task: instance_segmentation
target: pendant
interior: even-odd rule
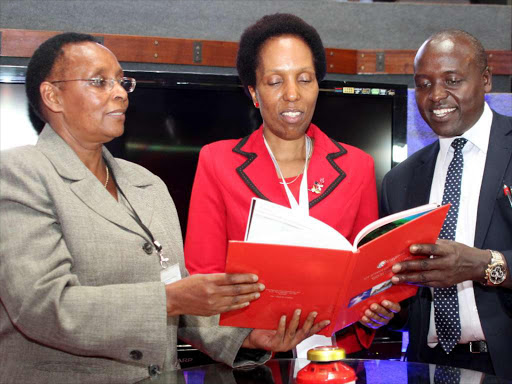
[[[324,185],[324,178],[321,178],[320,181],[315,181],[313,185],[310,189],[308,189],[309,191],[318,194],[320,194]]]
[[[157,253],[160,259],[160,264],[163,269],[166,269],[168,265],[169,258],[165,257],[163,253],[163,248],[158,241],[154,240],[153,242],[155,246]]]
[[[162,251],[157,251],[158,254],[160,258],[160,264],[163,269],[166,269],[168,265],[169,258],[165,257],[164,256]]]

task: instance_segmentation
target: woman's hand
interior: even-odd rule
[[[248,306],[250,301],[257,299],[265,288],[263,284],[257,282],[258,276],[251,274],[230,274],[220,273],[218,274],[192,275],[170,284],[166,285],[167,316],[175,316],[183,314],[202,316],[210,316]]]
[[[383,300],[380,305],[376,303],[372,304],[369,309],[366,310],[365,313],[359,322],[363,325],[369,328],[376,329],[388,324],[391,319],[393,318],[395,313],[398,313],[401,309],[399,303],[395,303],[387,300]]]
[[[242,347],[246,348],[261,349],[274,352],[280,352],[287,351],[293,348],[302,341],[308,337],[318,332],[331,323],[328,319],[315,324],[314,323],[317,313],[312,311],[308,316],[301,329],[297,329],[299,324],[301,311],[296,309],[287,329],[286,326],[286,316],[281,316],[277,330],[268,330],[254,329],[243,342]]]

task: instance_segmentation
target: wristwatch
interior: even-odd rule
[[[505,261],[504,257],[499,251],[489,250],[491,254],[491,260],[487,267],[485,271],[485,278],[487,286],[492,286],[499,285],[504,282],[507,276],[507,271],[505,265]]]

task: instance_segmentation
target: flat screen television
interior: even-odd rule
[[[261,123],[261,116],[241,86],[237,76],[232,75],[134,71],[126,71],[125,76],[137,78],[137,88],[129,96],[130,103],[125,124],[125,135],[107,145],[114,155],[140,164],[160,176],[167,185],[177,207],[183,233],[185,233],[189,200],[199,152],[202,146],[211,142],[224,139],[242,138],[257,129]],[[385,84],[325,80],[321,82],[319,95],[313,121],[328,135],[336,140],[356,146],[374,156],[378,188],[385,173],[406,157],[407,85]],[[0,66],[0,101],[1,123],[1,137],[20,138],[20,122],[26,118],[27,109],[23,83],[25,68]]]

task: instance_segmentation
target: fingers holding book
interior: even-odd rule
[[[369,308],[365,310],[364,314],[360,321],[360,323],[367,327],[372,329],[376,329],[388,324],[390,320],[394,317],[395,313],[398,313],[401,309],[400,304],[388,300],[384,300],[379,304],[374,302]]]
[[[282,352],[290,350],[294,348],[305,339],[312,335],[317,333],[330,324],[330,320],[324,320],[315,324],[315,320],[317,316],[317,312],[313,312],[309,313],[301,329],[299,326],[301,310],[297,309],[294,312],[287,327],[287,318],[283,315],[280,319],[276,330],[270,330],[254,329],[245,340],[242,346],[248,348],[255,348],[275,352]]]

